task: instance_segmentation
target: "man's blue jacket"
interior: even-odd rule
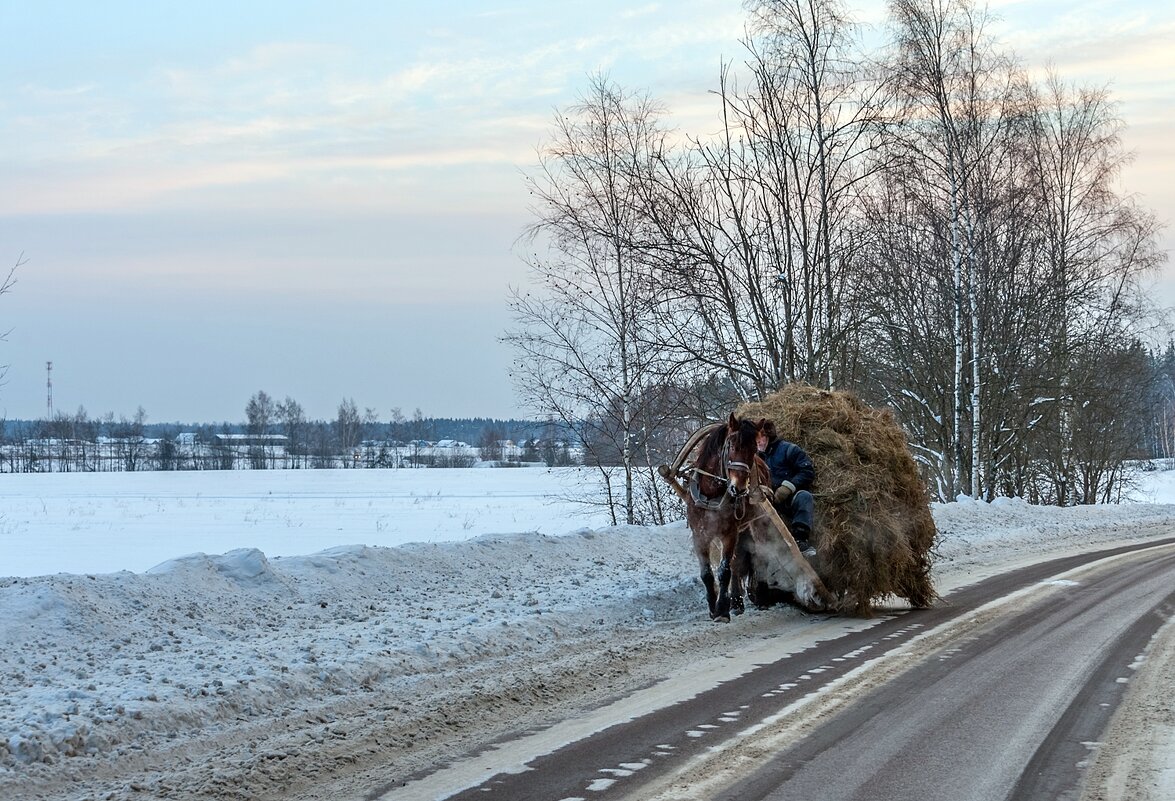
[[[785,481],[791,482],[797,490],[810,490],[815,474],[813,463],[807,453],[799,445],[780,439],[776,439],[768,444],[763,457],[770,471],[772,488],[777,488]]]

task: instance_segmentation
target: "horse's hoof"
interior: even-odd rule
[[[745,605],[740,601],[731,605],[731,613],[736,616],[742,615],[745,610]]]
[[[729,615],[720,615],[716,614],[711,616],[712,621],[716,622],[729,623],[731,619]]]

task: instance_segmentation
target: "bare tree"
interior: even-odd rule
[[[254,470],[274,466],[275,454],[267,439],[270,433],[270,427],[277,415],[277,408],[272,398],[263,391],[258,391],[248,402],[246,407],[247,433],[255,439],[248,447],[250,463]]]
[[[1153,355],[1154,367],[1152,385],[1152,403],[1150,433],[1150,457],[1169,460],[1175,457],[1175,340],[1169,339],[1164,347]]]
[[[136,471],[145,466],[145,462],[148,456],[148,446],[144,434],[144,428],[147,417],[145,410],[140,405],[132,419],[128,420],[125,416],[121,417],[119,423],[115,424],[112,431],[115,442],[117,455],[124,469],[131,472]]]
[[[389,434],[393,440],[401,442],[407,439],[406,430],[406,423],[407,419],[403,413],[402,408],[398,406],[392,408],[390,413],[389,430]]]
[[[590,462],[601,472],[614,521],[633,522],[635,473],[653,469],[639,463],[636,421],[654,412],[639,408],[645,389],[665,380],[665,365],[656,339],[648,336],[647,322],[652,316],[649,267],[640,244],[649,238],[642,210],[642,185],[665,147],[666,135],[659,126],[660,108],[647,98],[626,92],[598,75],[581,101],[556,119],[552,138],[540,151],[538,169],[528,178],[536,219],[527,232],[526,244],[536,247],[528,257],[536,292],[514,290],[510,302],[517,327],[504,337],[517,353],[512,374],[520,394],[533,410],[554,417],[584,440]],[[611,467],[592,446],[602,438],[611,442],[622,472],[619,486],[613,483]]]
[[[409,440],[409,457],[413,467],[421,467],[424,460],[421,450],[421,443],[429,433],[422,410],[418,407],[413,410],[412,419],[404,424]]]
[[[287,438],[287,453],[294,466],[301,466],[301,461],[306,453],[306,437],[307,423],[303,408],[297,401],[290,396],[286,396],[285,400],[276,405],[276,415],[281,426],[282,432]]]
[[[499,463],[503,458],[503,450],[502,441],[506,438],[503,429],[495,423],[491,423],[482,430],[478,443],[479,455],[483,461]]]
[[[899,96],[905,107],[903,131],[905,159],[914,168],[906,173],[922,179],[914,194],[926,200],[942,202],[938,225],[945,234],[943,247],[930,252],[943,254],[946,260],[925,265],[926,273],[940,271],[950,276],[949,292],[941,298],[952,307],[951,342],[954,353],[951,382],[952,412],[939,455],[949,498],[958,490],[981,496],[983,475],[983,387],[986,353],[983,335],[984,293],[1001,278],[984,272],[983,233],[993,230],[984,220],[991,207],[982,203],[984,169],[1005,154],[1019,110],[1014,102],[1022,83],[1013,63],[997,49],[985,30],[989,19],[968,0],[891,0],[890,8],[897,47],[893,64]]]
[[[276,416],[277,410],[273,399],[263,391],[258,391],[248,402],[246,407],[247,429],[248,433],[255,436],[262,436],[269,433],[270,426]]]
[[[338,451],[337,446],[337,427],[323,421],[317,421],[310,426],[309,440],[313,455],[312,464],[317,469],[329,469],[337,466]]]
[[[659,151],[655,169],[640,185],[651,234],[641,247],[656,269],[656,341],[665,342],[677,368],[675,383],[682,387],[726,387],[724,403],[771,392],[785,381],[803,381],[832,387],[855,379],[864,287],[854,259],[859,213],[858,193],[881,162],[874,154],[887,129],[879,79],[864,70],[855,27],[835,0],[765,0],[751,3],[753,36],[745,42],[750,80],[741,89],[730,64],[720,72],[718,134],[694,138],[677,152]]]
[[[355,466],[356,447],[359,442],[362,428],[362,422],[358,408],[354,400],[345,398],[339,403],[335,424],[335,432],[345,467]]]
[[[1123,363],[1118,354],[1132,348],[1133,327],[1146,315],[1139,280],[1158,266],[1165,257],[1154,244],[1158,229],[1154,218],[1116,190],[1117,180],[1130,155],[1121,147],[1121,124],[1106,91],[1069,87],[1051,73],[1041,92],[1034,93],[1034,135],[1030,138],[1035,194],[1039,202],[1038,224],[1042,242],[1042,261],[1047,277],[1046,294],[1037,298],[1035,308],[1048,312],[1046,337],[1052,345],[1045,396],[1050,398],[1049,425],[1041,427],[1043,452],[1049,454],[1049,475],[1057,504],[1088,503],[1098,494],[1089,488],[1089,471],[1080,479],[1081,464],[1076,451],[1076,421],[1079,415],[1089,421],[1091,409],[1102,408],[1101,382],[1079,362],[1100,352],[1109,363]],[[1077,489],[1079,478],[1086,487]]]
[[[12,267],[0,282],[0,296],[7,294],[16,283],[15,275],[18,268],[28,262],[22,252]],[[8,365],[0,365],[0,386],[2,386],[8,369]],[[0,342],[6,341],[9,330],[4,330],[0,335]]]
[[[780,319],[787,347],[782,378],[834,387],[855,379],[857,332],[861,323],[861,274],[854,261],[861,205],[856,201],[864,184],[887,165],[879,150],[892,128],[884,98],[886,82],[882,73],[870,72],[860,46],[858,29],[839,0],[756,0],[749,4],[755,37],[747,42],[754,85],[733,107],[756,154],[756,171],[746,178],[755,184],[778,229],[772,236],[775,269],[767,271],[766,296],[780,295],[785,304]]]
[[[867,257],[878,280],[876,324],[870,328],[877,388],[902,415],[942,499],[963,492],[982,498],[1001,492],[1071,503],[1092,495],[1074,490],[1081,465],[1075,454],[1077,412],[1106,408],[1089,394],[1105,388],[1087,368],[1099,352],[1108,364],[1121,364],[1146,310],[1139,302],[1138,278],[1157,264],[1154,220],[1115,193],[1112,183],[1124,158],[1118,144],[1118,124],[1103,93],[1066,90],[1051,79],[1042,97],[985,31],[986,17],[964,0],[896,0],[891,4],[897,36],[896,83],[907,115],[896,141],[902,157],[871,193]]]

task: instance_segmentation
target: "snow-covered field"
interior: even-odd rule
[[[578,475],[541,469],[24,475],[0,476],[0,577],[0,627],[0,799],[197,798],[359,798],[511,730],[542,725],[662,676],[702,652],[741,648],[795,631],[807,618],[791,608],[749,612],[726,627],[709,624],[684,526],[606,528],[559,499]],[[942,592],[1013,562],[1171,534],[1175,526],[1175,473],[1146,475],[1140,503],[1072,509],[1035,508],[1018,501],[949,503],[934,509],[941,536],[935,577]]]
[[[60,572],[79,573],[142,572],[175,556],[196,552],[216,554],[247,547],[260,550],[270,557],[307,554],[341,545],[399,546],[410,542],[457,541],[485,534],[528,532],[559,535],[581,526],[600,526],[608,522],[603,515],[584,516],[584,507],[559,499],[576,494],[576,485],[591,479],[589,470],[533,468],[507,469],[205,471],[72,474],[0,474],[0,576],[33,576]]]

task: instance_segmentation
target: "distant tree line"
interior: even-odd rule
[[[0,420],[0,472],[76,472],[99,471],[367,468],[422,467],[471,467],[483,462],[505,467],[538,464],[557,466],[578,464],[580,448],[572,432],[555,422],[484,418],[430,418],[417,408],[410,417],[393,407],[389,420],[383,422],[373,407],[361,412],[353,399],[341,400],[334,420],[308,420],[300,404],[289,396],[278,403],[261,390],[246,403],[244,421],[200,424],[148,423],[146,411],[140,407],[131,418],[110,413],[92,419],[82,406],[73,414],[58,412],[52,420],[16,421]]]
[[[934,498],[1016,496],[1061,506],[1117,498],[1125,461],[1169,447],[1170,394],[1149,343],[1164,322],[1143,293],[1143,282],[1167,257],[1156,246],[1156,218],[1118,185],[1128,159],[1116,107],[1105,89],[1069,85],[1053,75],[1039,82],[989,33],[989,14],[969,0],[890,0],[886,44],[870,50],[840,0],[749,0],[743,64],[725,64],[717,76],[715,135],[685,137],[670,129],[657,101],[595,76],[579,102],[560,112],[527,180],[536,215],[525,240],[533,281],[512,295],[515,384],[531,409],[579,431],[588,461],[610,480],[608,502],[620,521],[659,522],[669,508],[653,471],[696,426],[792,381],[852,391],[898,413]]]

